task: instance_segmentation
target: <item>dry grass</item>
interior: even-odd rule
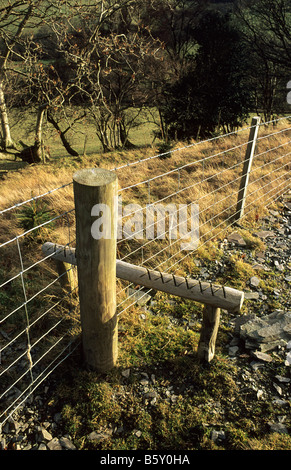
[[[248,136],[248,129],[235,135],[206,142],[198,143],[188,148],[182,143],[177,143],[175,150],[168,158],[149,159],[117,171],[123,204],[136,203],[143,207],[148,203],[156,202],[182,204],[199,203],[201,243],[222,237],[225,228],[229,227],[232,217],[235,212],[238,191]],[[39,195],[70,182],[75,171],[80,168],[97,166],[110,169],[147,158],[154,154],[154,149],[140,149],[126,152],[119,152],[84,157],[81,162],[69,158],[64,167],[59,163],[35,166],[28,166],[17,172],[10,173],[1,183],[0,192],[0,209],[4,209],[35,196]],[[255,158],[249,184],[244,223],[250,223],[264,214],[265,207],[289,186],[290,155],[288,155],[290,132],[278,132],[288,127],[288,123],[283,121],[278,128],[261,127],[256,152],[259,156]],[[73,196],[73,187],[70,185],[46,196],[45,201],[56,214],[66,214],[56,224],[51,237],[60,243],[66,243],[68,235],[63,227],[73,222],[72,210],[74,205]],[[11,214],[7,213],[2,219],[0,226],[0,242],[4,242],[10,236],[22,233]],[[261,137],[275,132],[276,134],[266,138]],[[75,233],[73,225],[71,234]]]
[[[143,209],[143,219],[145,228],[145,208],[148,203],[179,204],[188,204],[195,203],[199,205],[199,248],[192,253],[181,251],[181,239],[169,240],[169,233],[162,239],[147,240],[144,229],[144,239],[119,240],[117,247],[118,257],[127,261],[166,271],[171,271],[181,275],[195,276],[196,267],[195,258],[202,259],[206,257],[216,259],[218,255],[217,248],[218,242],[224,239],[229,231],[233,231],[232,220],[236,210],[237,197],[249,132],[247,128],[236,135],[215,139],[209,142],[193,142],[190,147],[178,141],[173,152],[164,158],[148,158],[155,155],[154,149],[141,149],[88,156],[80,160],[71,158],[45,165],[27,166],[21,170],[11,173],[1,182],[0,193],[0,209],[8,208],[16,204],[72,182],[73,175],[78,169],[89,167],[117,168],[118,181],[123,204],[138,203]],[[244,217],[242,223],[247,228],[255,224],[258,219],[264,215],[268,205],[290,187],[290,128],[288,122],[281,121],[280,126],[261,127],[250,179]],[[34,240],[27,243],[27,237],[20,237],[24,268],[28,267],[42,258],[40,243],[50,241],[74,246],[75,232],[73,184],[68,185],[39,199],[53,211],[53,217],[57,217],[52,228],[45,226]],[[2,214],[0,226],[0,244],[23,233],[16,215],[22,212],[25,205]],[[1,248],[1,264],[6,276],[11,277],[19,272],[20,265],[17,243],[13,242]],[[56,274],[50,263],[42,263],[50,280],[54,279]],[[125,298],[126,284],[120,283],[120,301]],[[126,306],[122,303],[121,310]]]

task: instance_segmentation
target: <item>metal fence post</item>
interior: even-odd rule
[[[116,304],[116,212],[117,179],[116,174],[108,170],[95,168],[81,170],[75,173],[73,177],[76,221],[76,247],[80,309],[82,333],[82,343],[85,366],[90,369],[102,372],[108,371],[116,365],[118,350],[118,342]],[[99,230],[94,230],[94,224],[98,224]]]
[[[258,132],[260,121],[260,117],[257,116],[252,118],[251,128],[250,130],[249,137],[242,174],[238,196],[236,210],[234,217],[234,221],[238,221],[243,216],[247,190],[252,163],[255,149]]]

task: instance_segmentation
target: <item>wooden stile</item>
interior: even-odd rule
[[[221,308],[228,311],[239,313],[241,309],[244,299],[244,293],[234,288],[221,286],[206,282],[183,277],[148,269],[144,267],[133,265],[117,259],[116,264],[116,276],[121,279],[149,288],[196,301],[217,308]],[[42,247],[43,252],[47,255],[52,255],[56,259],[62,260],[75,265],[77,264],[75,249],[47,242]]]

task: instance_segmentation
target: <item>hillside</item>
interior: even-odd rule
[[[210,367],[201,367],[195,358],[195,347],[200,326],[199,321],[200,313],[196,306],[174,299],[170,301],[157,295],[148,305],[135,308],[134,314],[127,314],[120,324],[121,350],[118,368],[104,376],[80,370],[77,352],[50,377],[30,401],[14,414],[2,433],[2,448],[17,449],[37,449],[156,450],[160,452],[172,450],[290,450],[290,358],[288,366],[286,346],[274,347],[261,355],[249,346],[239,333],[239,319],[223,313],[218,339],[217,357]],[[252,294],[246,304],[246,321],[255,313],[256,318],[265,318],[276,312],[291,312],[290,295],[290,234],[290,205],[282,201],[256,226],[257,230],[271,230],[280,235],[265,239],[265,254],[254,256],[249,246],[232,244],[225,246],[219,265],[206,260],[199,265],[201,273],[221,278],[222,267],[229,273],[228,259],[245,256],[244,267],[238,274],[240,281],[245,277],[245,286]],[[256,270],[256,276],[262,280],[258,287],[249,285],[250,278],[245,276],[246,268],[252,274],[254,263],[263,264],[262,270]],[[261,277],[263,273],[272,273],[273,284],[267,288]]]
[[[215,357],[210,364],[201,364],[197,358],[197,348],[201,329],[202,305],[151,291],[140,304],[125,300],[131,288],[118,281],[119,355],[117,367],[109,373],[101,374],[87,371],[82,367],[80,346],[76,342],[70,354],[28,397],[2,426],[1,447],[11,449],[40,449],[67,448],[103,450],[270,450],[290,449],[290,325],[290,202],[290,186],[289,121],[284,120],[276,125],[261,126],[250,183],[245,216],[237,227],[229,222],[235,206],[248,129],[235,134],[188,145],[178,142],[168,155],[155,156],[154,149],[145,148],[52,161],[44,165],[30,165],[4,176],[0,188],[0,210],[15,206],[13,210],[2,213],[0,226],[1,272],[1,309],[2,387],[7,387],[20,372],[27,371],[27,357],[35,362],[34,373],[40,375],[52,357],[43,354],[42,345],[56,345],[68,327],[72,337],[77,341],[80,331],[77,297],[65,294],[56,280],[56,268],[50,261],[41,259],[41,244],[46,241],[74,245],[74,229],[72,176],[78,168],[97,167],[116,169],[124,202],[144,204],[171,196],[175,204],[196,201],[200,207],[200,244],[196,252],[185,254],[167,240],[133,241],[119,240],[117,256],[139,265],[143,260],[151,268],[161,265],[163,270],[244,290],[246,299],[239,317],[222,310]],[[22,272],[29,301],[30,339],[32,347],[20,362],[15,362],[16,349],[9,348],[9,342],[18,335],[21,324],[27,330],[24,316],[18,308],[23,302],[23,285],[19,276],[19,263],[22,259]],[[7,393],[9,400],[14,400],[26,385],[21,383]],[[33,229],[46,220],[47,210],[50,217],[61,216],[50,226]],[[16,206],[21,202],[43,194],[47,195],[29,204]],[[27,353],[25,341],[18,344],[20,353]],[[266,328],[263,344],[257,329]],[[29,226],[33,230],[23,236]],[[33,225],[21,225],[21,220]],[[45,333],[48,343],[42,340]]]

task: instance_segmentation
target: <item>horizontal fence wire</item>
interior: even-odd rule
[[[51,190],[45,190],[40,194],[0,210],[0,313],[0,428],[11,415],[63,361],[67,359],[80,345],[80,324],[76,267],[67,264],[61,271],[50,255],[44,256],[41,250],[41,243],[48,241],[75,248],[75,213],[73,205],[73,185],[71,181]],[[197,277],[193,264],[199,257],[202,249],[213,242],[223,241],[228,230],[233,229],[233,218],[236,214],[238,194],[251,125],[241,129],[120,165],[110,169],[117,173],[120,188],[118,192],[121,212],[119,219],[121,236],[117,241],[117,258],[152,270],[174,273],[181,272],[184,277]],[[242,222],[264,213],[265,208],[290,189],[290,130],[290,116],[260,124]],[[172,206],[185,210],[186,233],[191,233],[193,219],[190,208],[194,205],[199,208],[199,245],[187,250],[183,244],[186,240],[172,235],[180,232],[179,218],[167,215],[164,220],[165,224],[158,232],[158,211]],[[151,291],[124,281],[117,280],[117,313],[119,317],[136,304],[136,294],[146,295]],[[75,281],[64,289],[64,282],[69,276]],[[148,223],[146,217],[150,209],[155,217]],[[151,231],[151,237],[147,237],[146,229]]]
[[[65,210],[56,203],[66,201],[68,188],[72,187],[72,183],[68,183],[16,204],[0,211],[0,386],[0,428],[17,408],[21,406],[34,391],[80,344],[80,330],[79,309],[77,299],[77,287],[64,291],[62,281],[69,274],[76,276],[76,268],[68,265],[66,271],[59,272],[51,256],[44,256],[41,250],[41,244],[49,237],[57,236],[60,242],[68,246],[74,246],[74,209],[72,205]]]
[[[148,192],[144,191],[144,205],[137,197],[138,206],[124,216],[124,220],[131,216],[136,216],[139,211],[145,216],[147,210],[173,198],[177,202],[177,197],[183,194],[183,198],[199,205],[199,228],[200,232],[199,249],[221,236],[222,240],[227,230],[232,227],[236,209],[239,184],[241,180],[244,160],[244,153],[249,141],[247,140],[218,152],[214,152],[207,156],[183,164],[178,167],[121,188],[119,193],[123,195],[125,191],[130,191],[134,188],[146,185]],[[290,181],[287,176],[290,171],[290,153],[284,150],[290,146],[290,126],[281,129],[261,135],[257,139],[257,147],[250,179],[247,199],[243,219],[251,216],[253,212],[261,211],[261,206],[267,207],[283,193],[290,189]],[[170,240],[170,229],[178,228],[177,223],[174,227],[169,224],[167,229],[161,235],[165,238],[164,245],[159,237],[151,239],[132,241],[132,234],[126,235],[117,243],[120,260],[129,262],[165,272],[171,272],[173,268],[181,270],[181,262],[194,256],[198,249],[190,250],[184,254],[180,248],[181,240]],[[137,288],[131,283],[122,282],[119,293],[121,299],[118,305],[118,316],[136,304],[136,298],[140,299],[153,291],[142,287]],[[175,173],[179,173],[178,188],[174,191],[169,190],[167,194],[162,197],[156,197],[155,186],[160,189],[160,178],[162,182],[162,190],[166,184],[166,178]],[[182,187],[181,172],[191,167],[196,169],[191,173],[192,183]],[[134,235],[139,236],[144,234],[144,228],[141,223],[141,228],[134,230]],[[275,141],[267,149],[263,148],[266,139]],[[193,191],[196,186],[200,195],[189,196],[189,192]],[[225,165],[219,172],[215,171],[215,165]],[[262,133],[266,128],[266,122],[259,126]],[[122,249],[126,240],[128,244],[127,250]],[[184,272],[184,275],[194,277],[192,273]],[[207,191],[204,191],[203,185],[208,186]],[[278,142],[283,136],[286,141]],[[215,179],[220,180],[215,186]],[[186,220],[191,223],[191,216]],[[158,222],[153,222],[154,227]],[[155,247],[159,243],[159,248]]]

